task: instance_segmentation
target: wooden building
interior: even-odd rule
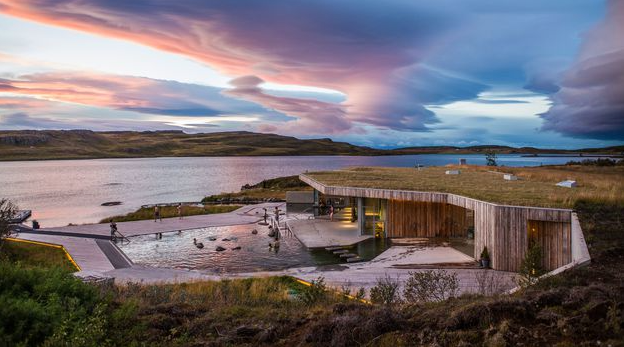
[[[530,244],[536,243],[542,247],[544,269],[552,270],[572,262],[572,238],[571,234],[572,210],[566,209],[503,205],[474,199],[449,193],[427,192],[334,186],[328,186],[304,174],[299,178],[319,192],[326,195],[356,198],[357,202],[358,227],[361,233],[370,233],[380,237],[390,237],[465,238],[470,237],[474,244],[474,257],[478,260],[483,249],[487,246],[491,260],[491,267],[497,270],[518,271]]]

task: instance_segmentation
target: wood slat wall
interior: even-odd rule
[[[466,216],[467,209],[460,207],[444,203],[392,200],[388,200],[388,208],[386,226],[386,237],[465,237],[467,233],[468,223]]]
[[[571,240],[571,225],[568,223],[550,222],[544,221],[528,220],[528,240],[530,245],[532,240],[542,247],[542,265],[546,270],[550,271],[567,264],[572,261],[570,244]]]
[[[428,203],[447,204],[472,210],[474,211],[475,245],[474,255],[475,259],[479,259],[481,251],[487,245],[491,259],[491,265],[493,269],[506,271],[518,271],[528,248],[528,230],[529,220],[547,222],[557,222],[562,231],[561,246],[548,246],[548,252],[556,261],[549,261],[549,267],[560,263],[567,264],[571,261],[571,237],[565,231],[571,229],[571,210],[567,209],[529,207],[500,205],[448,193],[409,191],[363,188],[326,186],[304,174],[299,178],[324,194],[344,196],[376,198],[401,201]],[[416,217],[406,215],[410,211],[399,210],[409,205],[403,204],[401,208],[397,206],[394,213],[405,215],[401,216],[390,217],[391,206],[388,207],[389,217],[395,219],[389,223],[410,225]],[[428,215],[437,215],[446,218],[447,213],[431,205],[432,210]],[[426,222],[422,229],[429,233],[434,233],[430,229],[439,222]],[[388,236],[408,232],[400,228],[392,231]],[[417,205],[410,205],[418,211]],[[427,217],[421,216],[418,220],[422,220]]]

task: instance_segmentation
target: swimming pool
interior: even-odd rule
[[[295,267],[332,265],[344,263],[339,257],[323,249],[315,250],[308,250],[293,236],[284,236],[280,241],[280,247],[277,251],[270,249],[268,245],[273,240],[268,235],[268,228],[256,225],[239,225],[235,226],[213,227],[189,230],[178,233],[164,233],[160,240],[155,234],[130,237],[131,242],[124,245],[119,244],[120,249],[136,264],[148,266],[185,269],[204,270],[217,274],[224,273],[265,271],[275,271]],[[371,239],[357,245],[352,249],[365,259],[371,259],[389,247],[389,241]],[[197,248],[193,242],[194,238],[204,244],[204,248]],[[216,251],[217,246],[224,247],[225,251]],[[258,234],[251,234],[254,228],[258,230]],[[211,236],[216,241],[210,241]]]

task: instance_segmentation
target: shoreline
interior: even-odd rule
[[[24,158],[20,159],[6,158],[0,158],[0,162],[27,162],[50,161],[94,160],[101,160],[146,159],[193,158],[236,158],[283,157],[382,157],[387,156],[391,157],[402,156],[435,155],[484,155],[484,152],[463,152],[432,152],[410,153],[401,153],[391,152],[379,154],[312,154],[308,155],[304,154],[294,155],[248,155],[201,155],[195,156],[191,155],[177,156],[130,156],[126,157],[116,156],[72,157],[38,158]],[[583,154],[583,152],[566,154],[547,153],[543,154],[535,154],[528,152],[518,152],[516,153],[497,153],[498,156],[517,156],[523,158],[597,158],[624,159],[624,155],[618,154]]]

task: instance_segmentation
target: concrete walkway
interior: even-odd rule
[[[119,232],[128,237],[133,236],[163,232],[169,232],[209,227],[248,224],[255,223],[261,219],[263,212],[263,207],[271,210],[276,206],[280,206],[285,203],[262,203],[264,204],[244,206],[232,212],[206,215],[187,216],[182,219],[176,218],[165,218],[160,221],[148,220],[125,222],[119,222],[117,225]],[[52,232],[73,233],[85,235],[91,235],[110,236],[110,228],[108,223],[76,225],[62,227],[48,228],[40,229],[45,232]]]
[[[112,270],[132,267],[128,258],[109,241],[110,231],[109,225],[105,223],[89,224],[37,230],[30,230],[26,232],[21,232],[15,237],[21,239],[55,244],[64,246],[81,269],[83,271],[98,273],[104,273]],[[276,206],[280,206],[284,203],[265,203],[261,204],[244,206],[234,211],[226,213],[207,215],[188,216],[181,220],[177,218],[167,218],[158,223],[151,220],[143,221],[123,222],[117,223],[119,231],[126,236],[132,236],[164,232],[220,226],[248,224],[257,222],[263,214],[263,208],[272,209]],[[164,272],[160,277],[166,276],[167,272]]]

